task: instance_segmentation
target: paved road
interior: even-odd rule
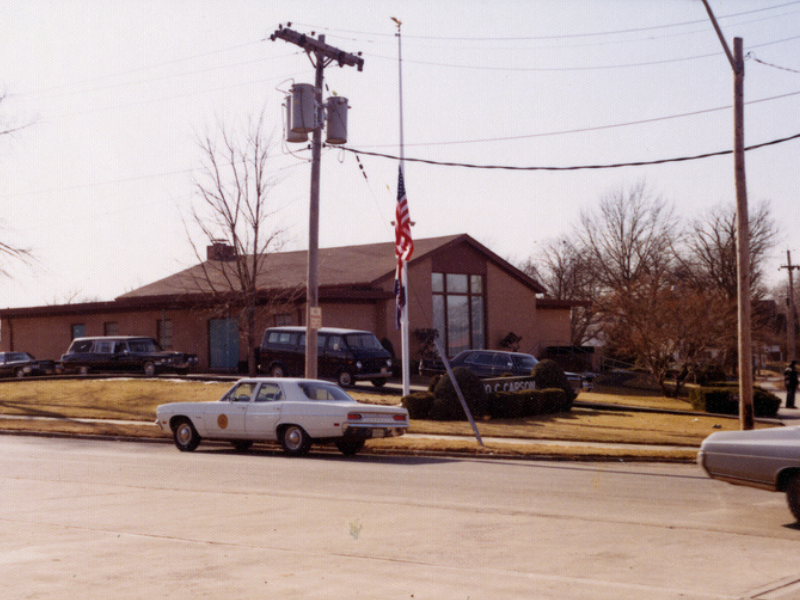
[[[225,447],[208,445],[189,455],[163,444],[39,438],[4,435],[0,437],[0,579],[3,598],[106,599],[151,598],[456,599],[682,599],[797,598],[800,593],[799,530],[793,524],[783,496],[709,481],[694,465],[610,464],[494,461],[361,456],[348,460],[336,454],[315,454],[303,459],[289,459],[270,451],[238,456]]]

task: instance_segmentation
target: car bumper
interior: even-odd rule
[[[372,439],[394,437],[402,436],[405,433],[406,427],[380,427],[364,425],[348,425],[343,432],[346,439]]]

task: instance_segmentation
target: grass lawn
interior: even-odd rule
[[[368,448],[405,451],[449,450],[479,454],[564,455],[579,457],[595,457],[599,450],[581,446],[589,442],[680,446],[684,449],[661,450],[641,449],[633,453],[640,458],[662,457],[684,460],[692,460],[701,441],[713,431],[739,429],[738,420],[721,416],[691,415],[619,410],[604,410],[577,406],[567,413],[513,420],[481,420],[477,424],[483,438],[506,438],[502,444],[491,442],[481,449],[474,439],[422,439],[411,436],[369,442]],[[161,379],[111,379],[13,380],[0,383],[0,429],[95,435],[150,437],[166,437],[153,423],[157,405],[179,401],[215,401],[230,387],[231,382],[207,382]],[[680,400],[648,396],[621,396],[583,392],[578,399],[585,401],[674,410],[688,410],[690,405]],[[473,436],[472,429],[467,422],[447,422],[414,420],[408,432],[440,436],[456,435]],[[399,404],[399,396],[357,387],[350,394],[359,401],[383,404]],[[631,457],[631,449],[606,449],[601,452],[606,457]],[[26,420],[2,418],[6,416],[55,417],[63,420],[55,421],[44,419]],[[125,420],[131,424],[81,422],[82,419]],[[541,440],[541,444],[523,443],[517,440]],[[556,445],[545,442],[553,440],[568,443]]]

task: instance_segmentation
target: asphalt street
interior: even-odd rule
[[[565,463],[444,458],[358,456],[348,459],[332,452],[293,460],[271,450],[238,455],[225,446],[208,445],[193,453],[181,453],[170,445],[1,435],[0,440],[0,576],[3,598],[331,598],[584,599],[771,599],[800,597],[800,568],[795,561],[800,534],[781,495],[710,481],[696,465],[605,463]]]

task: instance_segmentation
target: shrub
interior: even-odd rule
[[[489,395],[489,413],[492,418],[501,419],[515,419],[545,414],[550,414],[569,410],[571,405],[562,389],[521,390],[512,392],[506,391],[495,392]]]
[[[689,400],[695,410],[712,413],[735,415],[739,413],[738,390],[738,384],[732,382],[728,384],[719,383],[714,386],[691,388],[689,395]],[[758,386],[754,386],[753,403],[754,415],[758,417],[776,417],[781,399]]]
[[[428,392],[415,392],[405,396],[401,400],[402,406],[408,410],[410,419],[425,419],[429,418],[434,401],[434,397],[432,393]]]
[[[434,400],[430,417],[437,420],[466,420],[467,418],[453,384],[448,376],[442,376],[435,386],[434,391]],[[452,371],[455,378],[473,417],[478,418],[483,417],[487,412],[487,397],[484,387],[479,378],[467,369],[462,367],[457,367]]]
[[[566,410],[570,409],[576,396],[565,373],[557,363],[550,359],[546,359],[537,363],[534,367],[531,374],[536,384],[537,389],[559,389],[563,390],[568,402],[568,407]]]

